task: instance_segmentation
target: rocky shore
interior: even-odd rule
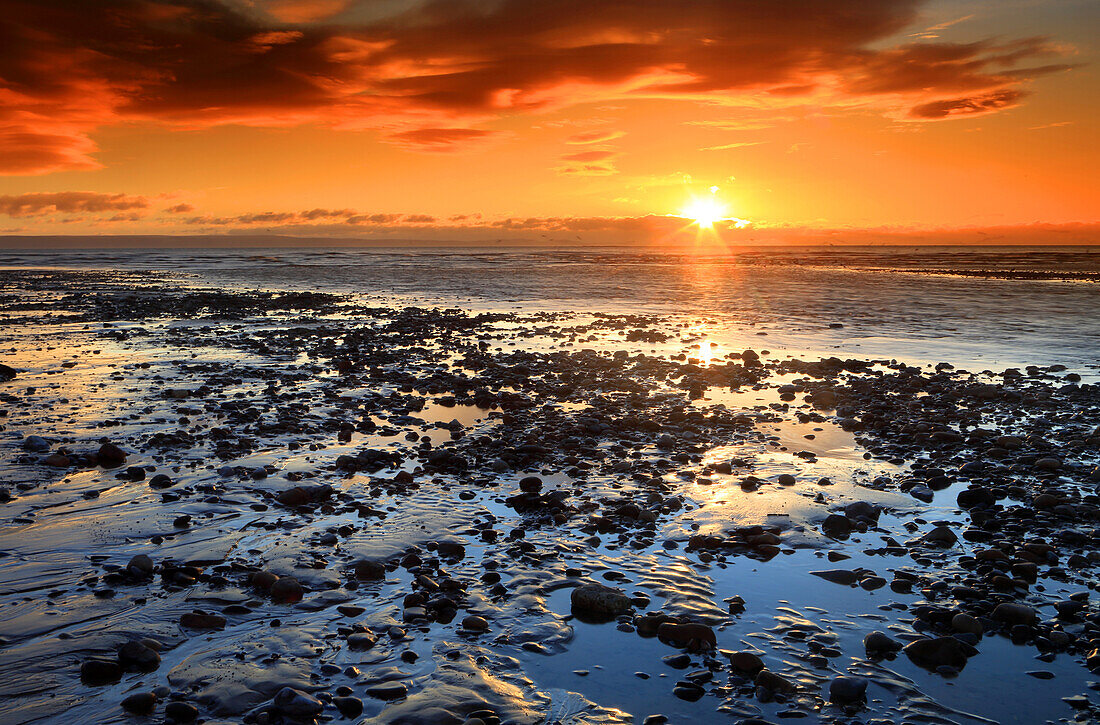
[[[822,723],[1091,722],[1098,714],[1090,671],[1100,672],[1100,609],[1092,598],[1100,555],[1100,387],[1059,366],[984,371],[835,356],[803,360],[758,346],[727,351],[660,316],[471,311],[372,304],[340,295],[185,289],[139,275],[6,272],[22,292],[0,297],[5,322],[0,375],[0,716],[4,722],[356,722],[400,724],[775,722],[793,718]]]

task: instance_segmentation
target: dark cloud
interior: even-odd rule
[[[1026,94],[1013,88],[977,96],[935,101],[913,107],[909,113],[910,117],[919,119],[932,120],[942,119],[964,115],[972,115],[990,113],[1018,105],[1019,101]]]
[[[101,125],[144,120],[190,127],[232,123],[265,126],[311,123],[343,128],[415,128],[388,136],[394,142],[426,150],[448,150],[488,132],[462,127],[500,114],[528,112],[579,102],[635,95],[717,100],[748,94],[795,96],[821,91],[888,98],[890,103],[913,108],[912,118],[935,118],[917,110],[960,98],[995,98],[1038,74],[1066,68],[1065,64],[1019,67],[1035,58],[1055,55],[1056,47],[1041,37],[1008,42],[921,43],[890,47],[890,40],[917,19],[922,0],[786,0],[780,3],[743,0],[615,0],[434,0],[405,4],[368,0],[6,0],[0,28],[0,172],[24,174],[97,167],[90,135]]]
[[[188,213],[194,211],[193,205],[186,203],[181,203],[167,208],[166,207],[165,212],[174,214],[183,213]]]
[[[29,193],[18,195],[0,195],[0,213],[13,217],[25,217],[61,213],[124,211],[147,208],[150,204],[146,198],[139,196],[72,191],[73,192],[55,192]]]

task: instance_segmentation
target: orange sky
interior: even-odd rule
[[[0,28],[0,229],[5,234],[256,234],[442,240],[538,239],[651,243],[673,240],[691,220],[676,218],[694,197],[714,200],[732,221],[718,221],[713,233],[729,241],[885,239],[900,231],[930,242],[965,228],[992,240],[1092,242],[1100,215],[1097,55],[1100,4],[1089,0],[875,0],[787,0],[780,2],[629,0],[361,0],[103,0],[8,0]]]

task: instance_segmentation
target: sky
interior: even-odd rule
[[[0,0],[0,235],[276,235],[336,239],[671,244],[704,237],[726,243],[905,242],[1097,243],[1100,226],[1100,85],[1097,66],[1100,6],[1095,0],[585,0]]]

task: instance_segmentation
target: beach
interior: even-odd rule
[[[1100,255],[1077,248],[860,248],[698,254],[614,249],[3,250],[0,254],[0,496],[0,721],[124,723],[144,714],[176,722],[457,724],[862,722],[983,723],[1086,722],[1097,716],[1092,678],[1100,668],[1100,610],[1093,606],[1100,507]]]

